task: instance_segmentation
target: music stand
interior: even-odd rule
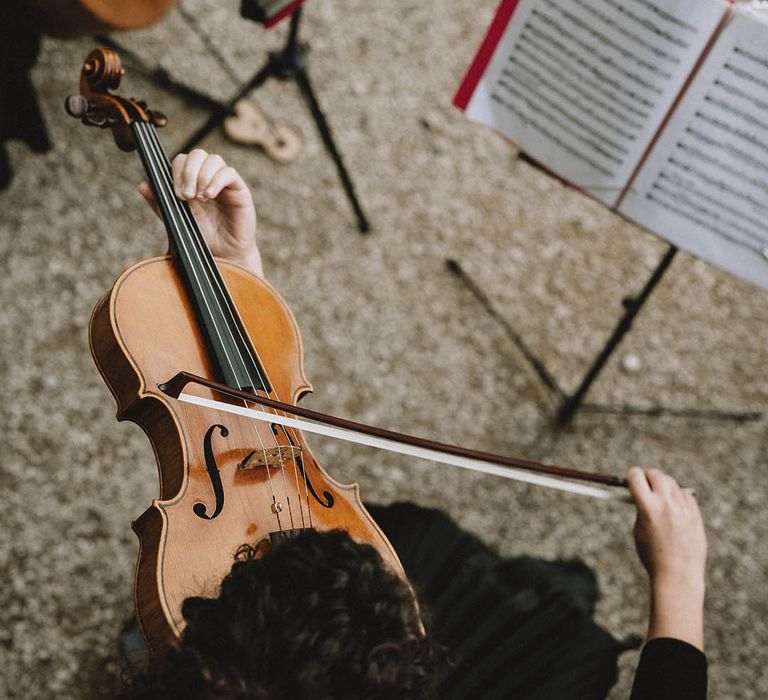
[[[221,103],[204,94],[177,82],[162,69],[148,70],[139,59],[136,63],[161,87],[175,91],[211,110],[209,117],[179,148],[178,152],[187,152],[213,131],[222,125],[225,119],[234,113],[235,104],[272,78],[283,81],[294,81],[314,120],[325,147],[336,167],[339,178],[355,215],[359,232],[364,233],[370,231],[370,224],[357,196],[354,185],[335,142],[331,129],[318,101],[307,71],[306,57],[310,47],[299,39],[303,7],[298,7],[291,16],[286,42],[280,50],[269,53],[266,63],[225,103]],[[98,40],[108,47],[135,58],[132,52],[117,44],[110,37],[98,36]],[[200,35],[218,62],[232,74],[222,56]],[[249,14],[249,0],[244,0],[240,12],[245,18],[259,21],[256,15]],[[192,26],[194,20],[179,8],[183,18]]]
[[[678,251],[671,243],[639,293],[622,298],[624,313],[617,322],[612,333],[585,373],[576,390],[569,394],[560,385],[556,379],[547,369],[545,364],[527,345],[523,339],[496,308],[490,298],[463,268],[457,260],[446,259],[447,268],[462,281],[495,321],[502,327],[541,381],[559,403],[554,422],[556,428],[561,429],[569,426],[580,407],[585,411],[629,415],[659,416],[664,415],[688,418],[700,418],[741,422],[759,420],[763,414],[755,411],[730,411],[715,409],[687,408],[677,409],[661,406],[650,408],[644,408],[628,405],[615,407],[586,403],[585,399],[589,390],[625,336],[631,329],[634,320],[670,266]],[[518,158],[536,167],[541,167],[524,154],[520,154]]]

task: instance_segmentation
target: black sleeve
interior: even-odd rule
[[[707,658],[700,650],[684,641],[670,638],[656,638],[647,643],[643,649],[632,689],[631,700],[705,700],[707,693]]]

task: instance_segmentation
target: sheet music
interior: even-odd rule
[[[638,176],[619,210],[625,215],[677,245],[757,285],[768,288],[768,56],[764,48],[768,40],[768,23],[764,17],[737,9],[721,34]]]
[[[607,205],[615,205],[622,190],[726,10],[726,0],[534,0],[520,1],[465,112],[471,119],[498,129],[538,162]]]

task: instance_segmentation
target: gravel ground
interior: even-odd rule
[[[603,412],[582,412],[567,431],[553,432],[554,402],[501,325],[445,265],[445,258],[457,258],[507,323],[543,362],[565,390],[572,390],[621,313],[621,298],[639,289],[666,249],[665,244],[517,159],[514,150],[495,134],[467,122],[449,103],[493,13],[493,3],[427,0],[368,4],[338,0],[307,4],[305,36],[311,43],[310,70],[375,231],[359,236],[331,163],[294,87],[273,82],[257,94],[262,107],[300,130],[306,146],[298,161],[283,167],[214,133],[203,146],[223,154],[251,183],[257,203],[266,273],[295,311],[305,336],[307,372],[317,392],[305,402],[311,407],[426,436],[589,469],[618,472],[635,463],[660,466],[699,491],[711,536],[706,631],[713,698],[768,698],[768,618],[764,583],[768,563],[765,417],[742,423],[716,417],[621,415],[615,407],[762,412],[768,395],[768,306],[763,292],[681,252],[589,396]],[[62,98],[76,89],[81,62],[94,40],[45,40],[33,76],[55,147],[45,156],[32,156],[18,143],[9,147],[17,178],[0,197],[3,272],[0,276],[0,366],[6,400],[0,409],[5,438],[0,469],[0,559],[4,584],[0,589],[0,697],[68,699],[110,696],[120,684],[116,637],[132,610],[131,577],[138,546],[128,524],[145,509],[158,490],[151,447],[135,425],[115,423],[113,401],[90,359],[85,332],[91,308],[126,265],[164,250],[163,230],[134,189],[142,175],[137,157],[118,153],[107,134],[82,127],[62,113]],[[598,572],[602,592],[598,620],[619,637],[644,630],[648,592],[631,542],[632,509],[385,456],[316,439],[320,460],[340,480],[358,480],[369,500],[409,499],[443,509],[505,553],[582,558]],[[232,93],[232,85],[176,10],[150,30],[116,36],[153,65],[218,98]],[[244,81],[286,29],[266,33],[237,16],[236,3],[184,2]],[[123,89],[169,115],[164,137],[169,150],[184,141],[206,114],[145,80],[130,65]],[[612,698],[627,698],[637,654],[628,653]]]

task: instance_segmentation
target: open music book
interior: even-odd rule
[[[733,6],[724,0],[503,0],[486,38],[453,102],[472,120],[497,129],[546,170],[665,239],[753,283],[768,289],[768,53],[768,20],[764,12]]]

